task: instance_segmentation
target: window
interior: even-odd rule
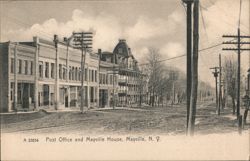
[[[25,70],[24,72],[27,76],[28,72],[28,61],[26,60],[24,60],[24,64],[25,68],[24,67]]]
[[[22,83],[18,83],[17,88],[17,103],[20,104],[22,103],[22,97],[23,91],[22,93],[23,85]]]
[[[109,84],[108,77],[108,75],[106,75],[106,84]]]
[[[119,54],[122,54],[123,51],[122,48],[119,48],[118,51]]]
[[[78,81],[81,81],[81,68],[79,68],[78,73]]]
[[[94,70],[91,70],[92,78],[92,80],[90,81],[94,82]]]
[[[99,84],[102,84],[102,74],[100,72],[99,77]]]
[[[113,75],[110,75],[110,84],[113,84]]]
[[[55,76],[55,64],[53,63],[51,63],[51,78],[54,78]]]
[[[43,62],[41,60],[39,63],[39,77],[41,77],[42,79],[43,75]]]
[[[77,82],[78,78],[78,69],[79,68],[75,67],[75,79]]]
[[[12,102],[13,99],[14,93],[14,82],[11,82],[10,98]]]
[[[92,81],[92,73],[90,69],[89,70],[89,81]]]
[[[64,65],[63,70],[63,79],[66,80],[66,76],[67,70],[66,72],[66,67]]]
[[[62,64],[59,64],[59,79],[62,79]]]
[[[102,75],[102,81],[104,85],[105,83],[105,79],[106,81],[105,74]]]
[[[95,69],[95,82],[97,82],[97,71]]]
[[[87,81],[88,75],[88,74],[86,67],[84,72],[85,76],[85,81]]]
[[[19,60],[18,63],[18,73],[21,74],[22,74],[22,60]]]
[[[45,62],[45,77],[48,78],[49,78],[49,63],[47,62]]]
[[[90,87],[90,102],[94,102],[94,87]]]
[[[33,61],[31,61],[30,64],[30,75],[33,75]]]
[[[69,66],[69,80],[73,79],[72,78],[71,71],[71,66]]]
[[[75,69],[76,68],[72,67],[72,80],[75,80],[75,75],[74,72],[75,74]]]
[[[14,73],[14,58],[11,58],[11,65],[10,70],[11,68],[11,73]]]
[[[113,75],[113,79],[115,85],[116,83],[116,75]]]

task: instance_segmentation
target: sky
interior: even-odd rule
[[[149,47],[158,48],[163,60],[185,54],[186,50],[186,11],[181,0],[99,0],[67,1],[0,1],[1,21],[0,42],[11,41],[31,41],[33,36],[39,36],[48,40],[52,40],[54,34],[58,34],[60,38],[69,37],[73,31],[93,31],[94,35],[93,46],[95,51],[100,48],[104,51],[113,51],[113,50],[119,39],[125,39],[132,50],[134,56],[141,64],[145,62],[145,57]],[[200,0],[200,8],[199,29],[200,49],[206,48],[221,43],[226,40],[222,38],[222,34],[236,34],[238,25],[240,5],[240,0]],[[209,67],[218,66],[218,56],[220,52],[222,56],[222,62],[227,58],[236,58],[237,54],[234,52],[222,51],[222,45],[199,53],[199,75],[200,79],[209,83],[214,87],[214,78]],[[249,0],[242,0],[241,19],[241,33],[245,35],[250,35]],[[186,58],[183,57],[163,62],[168,65],[175,66],[185,73],[186,69]],[[250,52],[245,51],[241,55],[241,66],[243,69],[242,73],[246,76],[246,72],[249,67],[249,59]]]

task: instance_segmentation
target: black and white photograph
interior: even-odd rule
[[[51,0],[0,0],[0,81],[1,161],[18,160],[250,160],[250,111],[250,0]]]

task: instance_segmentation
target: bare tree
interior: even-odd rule
[[[138,78],[139,90],[139,107],[141,107],[142,103],[145,102],[144,97],[147,90],[148,79],[147,68],[143,67],[140,70],[139,74],[138,72],[138,76],[139,80]]]
[[[227,94],[231,97],[233,109],[233,114],[235,114],[236,110],[236,102],[235,104],[237,91],[236,89],[237,87],[236,88],[237,71],[237,62],[234,60],[229,59],[225,59],[223,71],[224,73],[224,78],[227,90]]]
[[[237,87],[237,61],[231,58],[226,58],[223,65],[223,75],[224,77],[225,93],[228,93],[223,96],[224,97],[223,100],[226,100],[226,97],[229,96],[231,97],[233,113],[235,116],[236,110],[236,105]],[[243,83],[241,83],[241,86],[243,86]],[[245,87],[240,87],[243,88]]]
[[[158,62],[161,60],[161,56],[158,49],[154,48],[149,48],[148,50],[147,57],[148,67],[147,65],[148,70],[149,80],[148,87],[149,85],[150,101],[150,105],[155,106],[157,95],[157,86],[159,85],[159,81],[161,77],[162,64]]]

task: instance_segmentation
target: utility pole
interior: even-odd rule
[[[230,45],[237,45],[237,47],[235,48],[224,48],[221,50],[232,51],[237,51],[238,57],[238,61],[237,78],[237,117],[239,120],[240,112],[240,77],[241,73],[240,69],[241,65],[241,52],[244,51],[250,51],[250,48],[242,48],[240,47],[246,44],[250,44],[250,41],[246,42],[241,41],[241,39],[250,39],[250,36],[244,36],[240,34],[240,29],[239,27],[237,31],[237,35],[224,35],[221,37],[226,38],[232,38],[237,39],[237,42],[233,41],[229,41],[223,42],[223,44]]]
[[[222,106],[222,83],[221,85],[222,81],[221,83],[222,79],[221,81],[222,74],[221,59],[221,54],[219,54],[219,105],[218,103],[219,106],[218,111],[218,115],[220,115],[220,111]]]
[[[194,134],[195,121],[196,113],[197,94],[198,84],[198,64],[199,46],[199,0],[195,0],[194,2],[193,13],[194,11],[193,17],[194,21],[193,26],[194,26],[193,33],[193,46],[192,65],[192,79],[191,83],[192,83],[191,87],[190,100],[189,119],[188,126],[188,135],[193,136]]]
[[[73,44],[75,49],[80,49],[81,51],[81,93],[81,102],[80,109],[81,113],[83,113],[84,105],[84,82],[85,72],[84,74],[85,68],[86,57],[87,51],[88,49],[92,49],[92,40],[93,36],[91,35],[94,33],[90,32],[76,32],[74,33],[73,34],[73,38],[74,44]]]
[[[187,6],[187,15],[186,19],[187,23],[186,30],[187,36],[187,40],[186,44],[187,48],[187,55],[186,74],[187,78],[186,76],[186,97],[187,115],[186,130],[187,132],[188,126],[189,114],[190,106],[190,102],[191,84],[192,86],[191,82],[192,70],[191,64],[192,60],[192,8],[193,0],[182,0]]]
[[[56,71],[55,74],[56,74],[55,79],[55,105],[54,103],[55,107],[55,110],[58,110],[59,106],[59,59],[58,48],[59,38],[58,40],[58,35],[54,35],[54,43],[56,51],[56,55],[55,66]]]
[[[216,94],[216,110],[219,116],[220,114],[220,107],[218,101],[218,82],[217,77],[218,79],[218,74],[221,73],[217,70],[221,67],[213,67],[209,69],[213,69],[215,71],[211,72],[214,74],[215,80]]]

